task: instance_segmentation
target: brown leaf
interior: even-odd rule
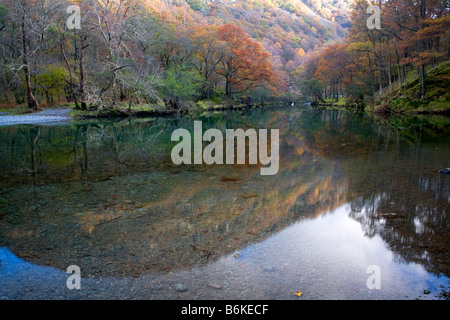
[[[232,182],[239,181],[239,179],[235,177],[222,177],[221,180],[223,182]]]

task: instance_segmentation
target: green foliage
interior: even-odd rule
[[[448,89],[450,86],[450,60],[447,60],[439,65],[434,69],[429,72],[425,80],[426,94],[424,100],[421,100],[419,95],[420,85],[417,74],[414,71],[409,74],[407,78],[407,82],[404,86],[401,91],[397,91],[387,97],[386,100],[390,107],[390,110],[395,113],[436,113],[446,113],[450,112],[450,93]]]
[[[253,89],[250,95],[255,103],[262,105],[267,101],[269,100],[271,96],[271,92],[269,88],[263,87],[259,87],[254,89]]]
[[[341,107],[345,106],[349,98],[339,97],[337,101],[334,99],[328,98],[324,99],[326,103],[332,104],[332,105]]]
[[[294,13],[296,12],[296,10],[295,6],[291,3],[289,2],[282,6],[283,8],[284,9],[289,12]]]
[[[61,67],[57,67],[53,65],[49,65],[44,72],[36,75],[35,80],[38,86],[36,89],[36,94],[46,97],[48,103],[53,104],[56,96],[64,94],[64,90],[66,83],[64,79],[68,79],[69,76],[67,70]]]
[[[0,5],[0,23],[2,24],[4,23],[4,19],[6,15],[8,10],[7,9],[5,6]]]
[[[190,6],[192,10],[197,11],[204,13],[206,12],[208,8],[207,4],[205,0],[191,0],[187,2]]]
[[[302,81],[300,85],[300,88],[302,92],[305,96],[314,100],[314,101],[321,100],[322,100],[322,96],[323,84],[318,80],[314,78],[311,79]]]
[[[193,99],[198,96],[202,83],[203,79],[201,75],[195,70],[189,68],[185,66],[177,67],[170,67],[166,72],[166,76],[164,80],[163,88],[163,92],[165,96],[171,97],[178,98],[182,100],[189,100]]]

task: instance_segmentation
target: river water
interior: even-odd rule
[[[445,118],[411,118],[397,121],[394,126],[343,111],[301,107],[226,113],[213,113],[184,119],[166,118],[67,121],[59,125],[31,124],[0,127],[0,299],[443,299],[449,292],[449,231],[450,175],[440,174],[439,170],[450,166],[450,121]],[[261,176],[259,165],[173,165],[170,154],[176,143],[171,141],[171,133],[179,127],[192,132],[194,120],[202,121],[204,129],[280,129],[280,171],[274,176]],[[77,265],[81,272],[81,290],[67,289],[67,267]]]

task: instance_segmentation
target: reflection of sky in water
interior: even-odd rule
[[[36,275],[49,274],[56,269],[51,268],[41,267],[34,265],[23,260],[14,255],[9,249],[0,246],[0,271],[1,279],[6,280],[14,278],[18,276],[19,274],[24,275]]]
[[[379,235],[375,235],[371,238],[365,236],[360,223],[350,218],[348,214],[351,210],[349,204],[340,207],[333,212],[320,216],[316,219],[303,221],[296,223],[261,243],[249,246],[239,253],[242,257],[256,264],[271,268],[282,265],[289,266],[286,277],[295,270],[296,274],[306,273],[308,277],[300,277],[315,291],[321,287],[326,286],[331,296],[335,298],[359,298],[351,295],[348,289],[358,289],[357,292],[368,295],[363,297],[383,298],[388,297],[401,299],[405,297],[414,298],[422,294],[423,289],[428,289],[436,293],[440,291],[439,285],[448,286],[448,279],[444,276],[439,278],[425,270],[422,266],[412,263],[398,262],[394,255],[387,247]],[[381,290],[368,290],[366,284],[367,278],[371,275],[366,272],[369,265],[378,265],[381,270]],[[302,287],[302,281],[298,281],[298,285]],[[291,280],[296,281],[295,276]]]
[[[11,298],[21,298],[19,297],[10,297],[9,294],[12,291],[36,293],[36,298],[40,298],[42,292],[54,291],[60,289],[64,289],[66,278],[66,274],[62,271],[54,268],[34,265],[14,255],[9,249],[0,246],[0,286],[3,290],[0,289],[0,299]],[[12,288],[14,290],[7,291]]]
[[[163,277],[166,281],[166,286],[182,279],[189,287],[195,286],[192,282],[204,279],[205,283],[211,280],[223,284],[227,287],[229,295],[220,298],[231,299],[244,295],[248,299],[272,298],[277,299],[292,299],[292,291],[301,290],[305,299],[433,299],[441,290],[440,285],[448,287],[448,278],[444,276],[438,277],[426,271],[422,266],[412,263],[399,262],[385,244],[378,234],[370,238],[365,236],[360,224],[349,217],[350,205],[345,205],[311,220],[303,220],[290,226],[259,243],[250,245],[238,252],[237,259],[233,254],[225,256],[214,262],[202,267],[177,271]],[[33,265],[17,257],[6,248],[0,248],[1,265],[0,274],[0,297],[10,298],[10,290],[13,298],[20,298],[23,292],[35,291],[38,296],[43,292],[51,298],[71,298],[65,282],[69,275],[60,270]],[[125,292],[134,291],[138,297],[149,298],[147,289],[140,292],[139,288],[147,288],[155,286],[155,276],[144,275],[136,279],[124,278],[105,278],[83,279],[83,290],[79,297],[90,297],[98,292],[100,286],[111,294],[111,288],[119,287]],[[381,289],[368,290],[366,282],[370,274],[366,273],[369,265],[378,265],[381,271]],[[211,298],[200,295],[207,293],[191,290],[183,298]],[[424,289],[430,290],[431,294],[427,295],[423,294]],[[266,293],[262,297],[258,292]]]

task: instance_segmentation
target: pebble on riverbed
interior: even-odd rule
[[[222,289],[222,286],[219,285],[215,283],[208,283],[207,285],[212,288],[220,290],[218,289]]]
[[[175,291],[180,292],[184,292],[188,290],[188,289],[185,285],[178,283],[179,284],[175,284]]]

